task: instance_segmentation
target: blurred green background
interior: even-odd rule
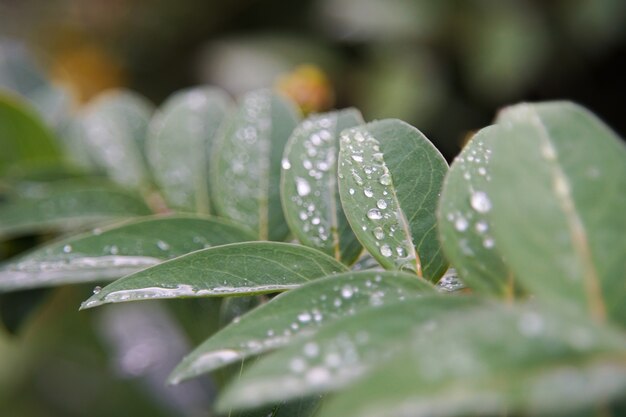
[[[624,137],[626,133],[626,0],[239,0],[0,0],[0,68],[10,66],[31,53],[44,75],[68,93],[66,106],[76,109],[103,90],[120,86],[136,90],[158,105],[175,90],[202,83],[218,85],[235,95],[257,87],[276,86],[294,97],[306,111],[320,111],[335,107],[356,106],[368,120],[391,117],[407,120],[425,133],[450,161],[456,155],[470,133],[490,123],[501,106],[525,100],[567,99],[577,101],[596,113]],[[0,416],[206,416],[219,378],[201,380],[175,389],[165,387],[163,381],[180,357],[217,327],[218,301],[147,303],[77,313],[77,305],[91,293],[89,285],[0,296],[0,315],[5,329],[0,330]],[[28,73],[26,66],[11,83],[27,93],[41,75]],[[33,238],[26,238],[11,245],[26,248],[39,242]],[[54,124],[54,113],[45,116]]]

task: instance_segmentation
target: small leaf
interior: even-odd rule
[[[476,291],[508,296],[512,295],[513,274],[502,258],[493,236],[491,215],[480,204],[486,184],[493,179],[490,164],[493,142],[500,139],[498,134],[499,126],[490,126],[479,131],[465,147],[461,153],[454,161],[446,177],[438,210],[438,228],[440,233],[441,243],[447,257],[455,267],[463,281]]]
[[[251,240],[250,235],[236,227],[218,220],[183,216],[140,219],[103,229],[96,229],[92,232],[59,241],[35,250],[3,266],[0,270],[0,292],[71,283],[113,280],[177,256],[212,246]]]
[[[152,105],[142,97],[129,91],[121,90],[102,94],[92,101],[84,108],[81,116],[82,134],[91,151],[92,159],[106,171],[111,179],[121,185],[133,188],[144,188],[148,182],[148,176],[143,153],[148,123],[152,112]]]
[[[254,231],[259,240],[283,240],[289,232],[284,219],[280,199],[280,184],[281,162],[284,147],[299,118],[295,107],[285,99],[267,90],[257,90],[244,95],[240,102],[238,110],[230,122],[224,135],[219,138],[214,147],[210,169],[210,183],[217,212],[222,216],[229,218]]]
[[[337,182],[337,163],[338,139],[340,132],[347,128],[364,123],[360,114],[355,108],[310,116],[296,128],[287,143],[282,164],[281,196],[287,222],[291,230],[301,243],[318,249],[348,264],[353,263],[360,254],[362,247],[351,230],[341,206]]]
[[[220,89],[209,87],[197,87],[178,92],[169,98],[160,108],[151,121],[147,143],[148,160],[154,177],[171,206],[178,209],[206,213],[210,211],[210,195],[208,183],[210,150],[217,134],[221,132],[226,117],[233,105],[231,99]]]
[[[84,303],[81,308],[89,308],[103,304],[148,299],[221,296],[234,295],[249,295],[284,291],[301,285],[311,280],[332,274],[345,271],[346,267],[319,251],[298,245],[282,243],[258,242],[249,242],[220,246],[190,253],[122,278],[107,286]]]
[[[289,344],[296,336],[313,334],[321,327],[333,322],[342,317],[352,315],[367,308],[378,307],[400,299],[420,297],[423,293],[433,292],[434,288],[426,282],[418,280],[412,275],[399,272],[386,272],[364,271],[346,273],[320,279],[278,296],[268,303],[253,310],[214,335],[197,348],[179,364],[170,377],[170,382],[177,383],[243,359]]]
[[[551,302],[583,309],[598,320],[609,317],[626,326],[626,287],[623,282],[626,265],[624,254],[626,224],[626,148],[620,138],[598,119],[583,108],[567,102],[553,102],[540,104],[523,104],[505,109],[498,119],[497,139],[493,140],[492,179],[482,191],[479,210],[492,212],[494,239],[502,254],[520,282],[538,296]]]
[[[0,203],[0,240],[27,234],[55,231],[68,231],[85,228],[87,226],[119,219],[150,214],[150,210],[143,201],[131,193],[116,186],[101,182],[97,183],[77,180],[65,180],[42,184],[33,184],[27,187],[19,198],[10,198],[4,202]]]
[[[431,281],[435,281],[447,270],[447,262],[443,256],[437,236],[435,212],[447,165],[442,156],[425,136],[415,128],[399,120],[387,119],[344,131],[341,136],[339,159],[339,189],[343,208],[354,232],[365,248],[387,269],[410,269]]]
[[[545,307],[489,305],[483,308],[434,317],[430,324],[431,332],[416,331],[412,341],[408,343],[389,361],[376,365],[377,369],[359,382],[336,396],[320,413],[320,417],[340,416],[345,417],[427,416],[494,415],[572,415],[575,410],[605,404],[612,399],[623,397],[626,390],[626,341],[624,335],[586,320],[579,315],[565,316]]]
[[[355,381],[383,361],[392,358],[419,329],[426,328],[421,334],[426,337],[432,319],[454,310],[475,308],[480,300],[468,297],[445,297],[437,294],[403,302],[397,299],[379,307],[366,308],[339,319],[323,327],[312,336],[296,340],[287,347],[261,359],[247,370],[224,391],[218,402],[218,408],[248,408],[274,402],[337,390]],[[414,293],[412,298],[419,294]]]

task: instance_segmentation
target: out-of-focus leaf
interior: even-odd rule
[[[479,305],[479,299],[467,297],[445,297],[438,294],[409,300],[392,302],[376,308],[370,307],[335,321],[323,327],[312,336],[296,340],[287,347],[263,358],[249,368],[223,392],[218,403],[218,408],[248,408],[278,401],[337,390],[357,380],[384,361],[392,358],[409,341],[418,336],[428,338],[433,319],[454,310],[466,311]]]
[[[98,223],[108,222],[118,219],[150,214],[150,210],[142,200],[133,194],[116,186],[101,182],[97,183],[74,180],[64,180],[43,184],[32,184],[21,191],[21,197],[9,197],[7,201],[0,203],[0,240],[27,234],[55,231],[67,231],[79,229]]]
[[[387,269],[409,269],[434,282],[447,270],[447,262],[443,256],[437,236],[435,212],[444,177],[447,171],[447,164],[441,155],[427,138],[415,128],[399,120],[387,119],[344,131],[341,136],[338,171],[341,202],[347,218],[354,232],[365,248]]]
[[[47,87],[48,83],[33,57],[23,43],[13,40],[4,38],[0,40],[0,89],[7,89],[22,95],[27,96],[40,89]]]
[[[293,105],[285,99],[267,90],[258,90],[246,94],[240,101],[239,108],[230,122],[224,135],[220,136],[214,148],[210,169],[210,183],[217,212],[223,216],[229,218],[254,231],[259,240],[283,240],[289,231],[283,216],[280,198],[280,185],[281,161],[284,147],[299,118]]]
[[[142,97],[129,91],[120,90],[101,94],[88,104],[83,110],[81,118],[82,136],[89,146],[93,160],[106,171],[112,180],[122,185],[133,188],[140,188],[145,187],[148,181],[147,170],[143,154],[148,125],[152,111],[152,105]]]
[[[112,280],[184,254],[212,246],[251,240],[251,236],[237,227],[219,220],[184,216],[141,219],[107,228],[97,229],[89,233],[61,240],[30,252],[3,266],[0,270],[0,292],[71,283]]]
[[[147,142],[147,154],[154,178],[170,205],[175,208],[207,214],[210,210],[210,195],[208,182],[210,151],[215,138],[221,131],[227,115],[233,105],[226,93],[219,89],[210,87],[197,87],[178,92],[166,101],[153,118],[150,124],[149,135]]]
[[[311,280],[340,272],[346,271],[346,267],[319,251],[299,245],[269,242],[249,242],[220,246],[190,253],[122,278],[107,286],[84,303],[82,308],[88,308],[108,303],[164,298],[202,297],[237,295],[250,295],[284,291],[297,287]]]
[[[239,411],[234,411],[230,410],[222,415],[224,417],[303,417],[310,417],[315,415],[321,405],[322,398],[319,395],[314,397],[285,402],[281,402],[280,404],[253,410]]]
[[[575,410],[607,405],[607,401],[622,397],[626,391],[626,340],[623,334],[589,321],[579,315],[560,315],[553,309],[524,306],[516,307],[491,305],[484,308],[434,317],[415,333],[410,343],[405,343],[392,360],[376,365],[376,370],[354,385],[335,397],[321,413],[320,417],[340,416],[351,417],[415,416],[504,415],[572,415]]]
[[[496,244],[520,283],[535,294],[553,303],[581,308],[599,320],[609,317],[626,326],[626,287],[624,283],[625,260],[624,256],[626,221],[626,148],[620,138],[596,117],[583,108],[567,102],[534,103],[509,107],[500,114],[491,155],[491,181],[486,182],[483,189],[476,189],[470,202],[475,211],[489,213],[493,222],[493,236]]]
[[[342,210],[337,183],[337,155],[339,144],[339,135],[344,129],[364,123],[360,114],[355,108],[311,116],[304,121],[295,129],[286,146],[282,166],[281,196],[286,219],[292,232],[304,244],[318,249],[350,265],[356,259],[361,251],[361,246],[353,233]]]
[[[365,309],[378,307],[400,300],[419,297],[435,290],[432,286],[412,275],[399,272],[364,271],[346,273],[314,281],[299,288],[280,295],[268,303],[251,311],[207,340],[179,364],[170,377],[171,382],[176,383],[216,369],[223,366],[288,344],[297,336],[314,334],[320,328],[341,318],[352,315]]]

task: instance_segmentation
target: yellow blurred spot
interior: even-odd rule
[[[295,68],[292,72],[279,77],[276,84],[277,89],[295,101],[299,106],[305,115],[314,112],[318,112],[330,109],[334,103],[334,92],[330,82],[323,71],[317,66],[308,64],[304,64]]]
[[[119,61],[111,54],[93,44],[80,44],[69,48],[65,48],[56,55],[51,69],[52,77],[55,81],[68,87],[73,93],[78,102],[85,102],[104,90],[125,85],[125,73]]]

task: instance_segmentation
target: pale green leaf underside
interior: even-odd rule
[[[211,337],[196,349],[177,366],[170,377],[170,381],[176,383],[213,370],[239,360],[287,345],[297,336],[314,334],[318,329],[340,318],[354,314],[364,309],[381,306],[401,299],[418,297],[425,293],[434,291],[434,287],[412,275],[398,272],[364,271],[345,273],[314,281],[296,289],[280,295],[268,303],[253,310]]]
[[[364,123],[361,114],[354,108],[309,116],[293,132],[286,146],[282,166],[281,195],[285,217],[291,230],[301,243],[321,250],[331,256],[348,264],[353,263],[361,252],[361,245],[354,235],[342,210],[337,183],[337,156],[339,144],[339,135],[344,129]]]
[[[340,272],[346,271],[346,267],[319,251],[302,246],[284,243],[260,242],[248,242],[231,244],[197,251],[165,262],[120,279],[105,287],[99,292],[83,303],[82,308],[89,308],[108,303],[153,299],[261,294],[289,290],[314,279]]]
[[[171,216],[145,218],[102,229],[96,229],[91,232],[61,240],[37,249],[6,264],[0,270],[0,292],[71,283],[112,280],[184,254],[213,246],[252,240],[251,236],[237,227],[219,220],[186,216]]]
[[[178,92],[168,99],[159,109],[151,121],[146,146],[147,155],[153,177],[170,205],[177,209],[202,213],[210,213],[210,194],[208,181],[210,152],[216,135],[220,134],[227,116],[234,105],[226,93],[219,89],[210,87],[196,87]]]
[[[447,164],[441,155],[427,138],[415,128],[401,121],[389,119],[346,130],[341,134],[338,173],[342,206],[355,234],[367,250],[387,269],[410,269],[432,281],[436,281],[447,270],[447,262],[443,256],[438,239],[436,227],[436,208],[444,177],[447,171]]]
[[[512,415],[571,415],[567,412],[594,406],[604,408],[611,399],[623,397],[626,392],[626,341],[624,335],[586,320],[578,315],[568,316],[557,314],[555,309],[538,308],[534,306],[504,306],[492,305],[484,308],[434,317],[427,337],[419,332],[390,361],[377,365],[377,369],[359,382],[338,395],[320,412],[320,417],[384,417],[392,415],[399,417],[419,416]]]

